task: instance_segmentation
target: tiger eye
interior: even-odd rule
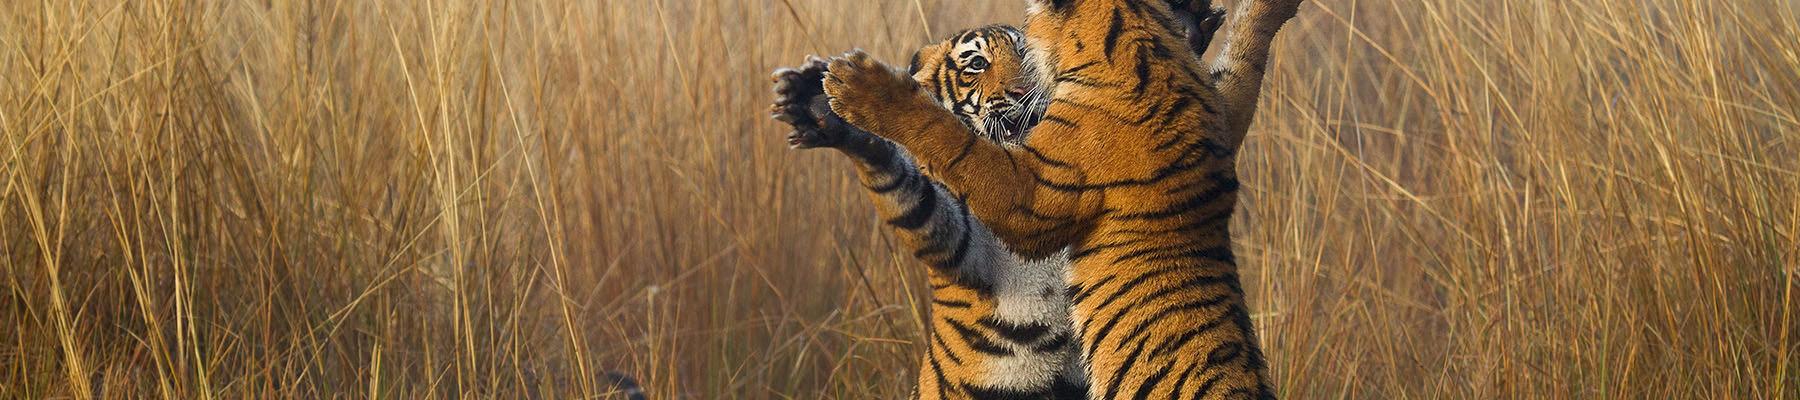
[[[984,57],[975,57],[969,62],[968,68],[974,70],[984,70],[990,67],[990,62]]]

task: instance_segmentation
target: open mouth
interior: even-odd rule
[[[999,132],[998,139],[1009,142],[1021,142],[1030,128],[1037,123],[1034,118],[1028,115],[1018,115],[1016,116],[1002,117],[998,122]]]
[[[1041,121],[1042,112],[1033,112],[1027,109],[1015,109],[995,116],[991,116],[988,126],[993,127],[994,131],[989,134],[996,140],[1013,143],[1022,143],[1030,130]]]

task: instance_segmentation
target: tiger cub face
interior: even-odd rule
[[[1036,80],[1035,74],[1029,73],[1025,59],[1026,47],[1022,31],[1012,26],[996,25],[963,31],[944,41],[924,47],[914,54],[909,73],[928,90],[941,105],[950,110],[975,132],[997,142],[1021,143],[1029,129],[1041,115],[1042,105],[1049,97]]]

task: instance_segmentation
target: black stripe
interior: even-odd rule
[[[1122,35],[1124,27],[1123,15],[1118,8],[1113,8],[1112,13],[1111,20],[1105,40],[1103,54],[1108,59],[1112,58],[1118,39]]]
[[[1103,189],[1106,187],[1097,187],[1093,185],[1052,181],[1039,175],[1034,175],[1033,178],[1040,187],[1067,193],[1078,193]]]
[[[1082,86],[1097,88],[1110,87],[1114,85],[1084,76],[1069,74],[1063,74],[1058,76],[1053,80],[1057,83],[1071,83]]]
[[[1073,128],[1080,128],[1071,121],[1052,115],[1047,115],[1042,118],[1041,122],[1055,123]]]
[[[1176,98],[1165,113],[1161,125],[1166,127],[1172,122],[1174,117],[1179,116],[1192,106],[1195,101],[1193,98],[1184,96]],[[1185,135],[1174,134],[1172,138],[1157,145],[1155,149],[1160,151],[1166,149],[1179,141]]]
[[[1194,363],[1189,363],[1186,369],[1181,372],[1180,377],[1171,388],[1174,392],[1170,393],[1174,396],[1174,400],[1179,400],[1185,398],[1186,394],[1182,392],[1188,380],[1200,364]],[[1155,357],[1155,352],[1153,351],[1150,357]]]
[[[954,170],[972,151],[979,139],[978,139],[977,135],[970,134],[968,137],[959,154],[950,161],[946,166],[945,171]]]
[[[1058,216],[1040,213],[1035,209],[1028,207],[1019,208],[1019,212],[1031,218],[1042,221],[1061,221],[1074,219],[1074,216]]]
[[[1120,263],[1151,264],[1164,261],[1186,261],[1198,258],[1215,262],[1235,264],[1229,242],[1210,247],[1196,249],[1192,247],[1194,243],[1181,243],[1174,245],[1141,249],[1114,257],[1114,263]],[[1195,263],[1180,262],[1175,264],[1183,266],[1200,266]]]
[[[976,386],[968,383],[963,383],[960,388],[968,395],[970,400],[1028,400],[1043,399],[1052,394],[1048,392],[1049,387],[1033,390],[1022,390],[1010,388],[989,388]]]
[[[966,206],[958,208],[960,212],[960,223],[963,233],[957,247],[952,253],[949,259],[945,264],[940,266],[940,268],[960,268],[966,258],[974,231],[971,227],[970,216]],[[986,291],[977,289],[979,291]]]
[[[1202,186],[1212,184],[1219,178],[1233,176],[1233,174],[1225,171],[1215,171],[1210,173],[1208,179],[1196,179],[1166,188],[1162,193],[1166,195],[1173,195],[1204,187],[1211,187],[1209,186]]]
[[[1040,229],[1035,232],[1028,235],[1022,239],[1026,242],[1037,242],[1049,240],[1050,238],[1060,236],[1068,230],[1072,228],[1076,225],[1077,221],[1073,219],[1069,219],[1061,222],[1057,222],[1050,226]]]
[[[1143,125],[1160,113],[1163,104],[1154,104],[1147,108],[1144,114],[1138,118],[1132,121],[1132,125]],[[1178,137],[1180,135],[1174,135]],[[1163,150],[1159,148],[1158,150]]]
[[[1185,107],[1180,113],[1176,112],[1169,112],[1164,114],[1164,116],[1160,122],[1161,126],[1170,126],[1179,118],[1186,116],[1185,111]],[[1210,106],[1205,104],[1205,102],[1201,102],[1203,109],[1210,108]],[[1179,97],[1177,98],[1184,99],[1188,97]]]
[[[943,369],[938,360],[935,353],[928,350],[927,354],[930,365],[936,378],[939,398],[947,398],[946,388],[951,384],[943,373]],[[944,350],[948,355],[948,349]]]
[[[1228,194],[1234,194],[1240,189],[1240,182],[1233,176],[1226,172],[1215,172],[1211,177],[1217,184],[1207,191],[1202,192],[1156,211],[1129,213],[1108,214],[1109,219],[1120,221],[1145,220],[1158,220],[1167,219],[1184,215],[1216,201]]]
[[[1173,261],[1197,259],[1207,260],[1232,265],[1236,265],[1235,258],[1229,243],[1223,245],[1202,249],[1189,251],[1173,254],[1168,254],[1149,257],[1140,261],[1144,263],[1153,263],[1165,261]]]
[[[1126,240],[1122,241],[1114,242],[1084,247],[1071,255],[1071,260],[1077,260],[1094,255],[1102,251],[1128,246],[1137,243],[1137,240]]]
[[[1132,92],[1140,97],[1145,93],[1151,78],[1151,62],[1148,58],[1150,55],[1144,52],[1138,52],[1138,64],[1136,69],[1137,83]]]
[[[1169,364],[1164,364],[1157,370],[1159,371],[1146,379],[1139,387],[1132,399],[1143,400],[1149,399],[1151,394],[1157,387],[1156,385],[1172,371],[1173,365]]]
[[[1219,113],[1214,104],[1210,102],[1202,102],[1201,105],[1204,112],[1209,115],[1218,115]],[[1189,93],[1182,97],[1199,97],[1198,90],[1191,88],[1183,88],[1183,91]]]
[[[1089,400],[1088,387],[1086,381],[1078,382],[1073,382],[1059,377],[1052,385],[1051,399],[1058,400]]]
[[[1132,186],[1146,186],[1156,184],[1171,177],[1204,164],[1198,161],[1176,161],[1168,164],[1153,173],[1150,177],[1141,179],[1129,178],[1097,183],[1084,183],[1080,184],[1049,181],[1041,177],[1034,177],[1040,185],[1046,188],[1064,192],[1082,192]]]
[[[1062,332],[1041,343],[1032,346],[1031,350],[1036,353],[1046,353],[1059,351],[1068,345],[1072,338],[1070,332]]]
[[[1089,354],[1097,354],[1099,348],[1112,329],[1137,307],[1148,301],[1152,301],[1168,293],[1159,293],[1154,297],[1148,296],[1140,297],[1129,307],[1119,307],[1120,311],[1112,315],[1111,319],[1097,330],[1091,332],[1092,341],[1085,344]],[[1119,345],[1114,348],[1121,348],[1133,338],[1145,333],[1143,330],[1149,323],[1158,322],[1155,318],[1145,320],[1125,338],[1121,339]],[[1126,293],[1126,289],[1115,292],[1115,298],[1109,298],[1108,302],[1116,299],[1118,294]],[[1100,307],[1091,308],[1096,314],[1105,309]],[[1157,313],[1159,318],[1166,313]]]
[[[1177,312],[1201,310],[1223,304],[1232,298],[1228,296],[1218,296],[1212,298],[1195,300],[1164,307],[1149,317],[1145,318],[1132,329],[1126,332],[1132,332],[1124,340],[1142,336],[1148,339],[1151,335],[1149,329],[1151,324],[1161,322],[1166,317]],[[1225,319],[1223,315],[1213,320],[1221,321]],[[1115,346],[1115,351],[1123,349],[1122,343],[1120,346]],[[1205,326],[1218,326],[1210,321]],[[1113,321],[1123,320],[1122,317]]]
[[[1180,154],[1177,159],[1182,161],[1175,164],[1185,163],[1193,165],[1198,165],[1207,160],[1205,157],[1195,161],[1194,157],[1198,155],[1201,150],[1205,150],[1207,154],[1215,157],[1228,159],[1235,154],[1235,148],[1226,147],[1210,137],[1203,137],[1189,143],[1180,150]],[[1180,166],[1170,165],[1167,169],[1186,168],[1189,166]],[[1210,125],[1202,130],[1212,130],[1217,127]]]
[[[1139,297],[1137,301],[1123,309],[1130,310],[1135,310],[1161,298],[1180,292],[1199,290],[1207,286],[1224,285],[1235,287],[1238,283],[1238,275],[1234,272],[1229,272],[1223,275],[1202,275],[1189,278],[1178,283],[1158,290],[1147,295]],[[1215,304],[1230,299],[1230,296],[1218,296],[1199,303]],[[1144,320],[1144,325],[1160,321],[1157,317]],[[1140,326],[1130,331],[1135,332],[1142,331],[1145,326]]]
[[[1120,264],[1130,261],[1137,258],[1153,255],[1157,255],[1174,252],[1179,252],[1189,248],[1192,244],[1183,242],[1170,245],[1166,245],[1147,247],[1142,247],[1132,251],[1122,254],[1113,257],[1113,263]]]
[[[949,357],[954,362],[959,365],[963,363],[961,360],[943,339],[943,332],[932,332],[931,335],[935,343],[937,348],[941,349],[945,356]],[[936,366],[935,358],[933,365]],[[946,319],[945,321],[950,321]]]
[[[920,240],[929,243],[914,250],[913,257],[923,260],[932,255],[942,254],[947,251],[951,240],[945,240],[950,232],[946,232],[946,230],[959,227],[940,220],[938,224],[934,224],[932,229],[926,234],[919,234],[923,236]],[[938,265],[934,263],[932,266],[943,268],[954,267],[954,265]],[[932,195],[937,195],[941,192],[933,191]]]
[[[1166,61],[1174,57],[1173,51],[1167,46],[1163,44],[1160,38],[1152,36],[1138,39],[1133,41],[1133,45],[1137,47],[1142,52],[1147,53],[1145,60],[1154,60],[1160,62]]]
[[[1181,335],[1170,337],[1165,337],[1164,341],[1156,346],[1150,353],[1149,357],[1157,357],[1167,352],[1177,350],[1202,334],[1218,326],[1224,322],[1216,318],[1204,324],[1190,328]]]
[[[1042,323],[1034,323],[1016,324],[996,319],[992,316],[979,319],[977,323],[989,329],[1004,339],[1020,345],[1025,345],[1036,341],[1050,331],[1051,327]]]
[[[1133,279],[1120,284],[1115,291],[1098,305],[1094,307],[1083,307],[1096,312],[1101,310],[1105,310],[1108,305],[1117,300],[1127,293],[1148,281],[1149,279],[1186,269],[1177,267],[1163,267],[1140,275]],[[1122,317],[1124,312],[1130,311],[1127,309],[1115,316]],[[1090,348],[1098,344],[1093,343],[1089,343]]]
[[[1072,168],[1072,164],[1049,157],[1034,147],[1029,145],[1021,146],[1024,149],[1041,163],[1054,167],[1063,169]],[[1046,115],[1045,119],[1049,119],[1051,117]]]
[[[1118,276],[1115,274],[1108,275],[1089,285],[1072,284],[1071,287],[1077,293],[1071,297],[1070,304],[1079,304],[1088,297],[1097,292],[1098,289],[1111,281]]]
[[[1240,342],[1229,342],[1216,347],[1208,353],[1205,363],[1209,369],[1238,359],[1244,355],[1244,344]]]
[[[955,60],[946,52],[938,70],[934,72],[933,78],[939,85],[938,92],[940,97],[939,102],[954,102],[959,100],[955,91],[958,87],[956,76],[960,74],[960,70],[955,68]],[[948,75],[943,72],[947,69],[952,69]]]
[[[973,307],[971,303],[963,301],[947,300],[933,298],[932,303],[937,306],[952,308],[968,308]]]
[[[900,169],[901,173],[897,177],[891,178],[888,183],[872,187],[864,186],[869,190],[875,193],[884,195],[892,192],[900,188],[912,179],[918,173],[909,168],[901,168],[897,167],[893,169]]]
[[[1245,336],[1243,340],[1249,343],[1247,364],[1251,369],[1260,371],[1266,367],[1266,361],[1259,348],[1254,345],[1257,341],[1255,331],[1248,311],[1243,303],[1239,302],[1238,304],[1234,304],[1231,310],[1233,322]],[[1242,294],[1241,288],[1234,287],[1238,294]],[[1265,392],[1269,391],[1264,387]]]
[[[945,322],[952,327],[973,350],[995,356],[1013,356],[1013,351],[994,343],[980,332],[958,321],[945,319]]]
[[[1115,373],[1107,392],[1105,399],[1117,399],[1118,392],[1124,385],[1123,379],[1139,359],[1139,356],[1144,349],[1144,342],[1140,341],[1134,351],[1124,358],[1124,362],[1120,365]]]
[[[1228,229],[1235,206],[1231,209],[1216,210],[1203,218],[1198,218],[1173,227],[1150,227],[1143,229],[1126,229],[1110,231],[1110,235],[1121,236],[1139,235],[1146,236],[1164,236],[1174,234],[1187,233],[1198,230],[1207,229],[1212,229],[1218,232],[1226,232],[1218,229]]]
[[[1199,399],[1207,398],[1207,396],[1217,384],[1220,379],[1224,377],[1225,373],[1221,372],[1213,375],[1214,376],[1203,382],[1201,386],[1194,394],[1194,398]]]
[[[937,208],[938,196],[929,184],[924,191],[929,192],[917,200],[913,207],[898,217],[887,221],[891,225],[901,229],[914,230],[921,228],[935,212]]]
[[[1091,61],[1063,70],[1060,74],[1074,74],[1086,69],[1100,64],[1098,61]]]

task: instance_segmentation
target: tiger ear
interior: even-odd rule
[[[923,47],[914,53],[911,58],[909,63],[908,72],[908,76],[916,76],[924,67],[924,58],[927,54],[938,53],[943,44],[939,43],[930,45]]]
[[[926,49],[921,49],[921,50],[914,52],[909,62],[908,73],[909,76],[916,76],[922,68],[922,56],[925,50]]]

